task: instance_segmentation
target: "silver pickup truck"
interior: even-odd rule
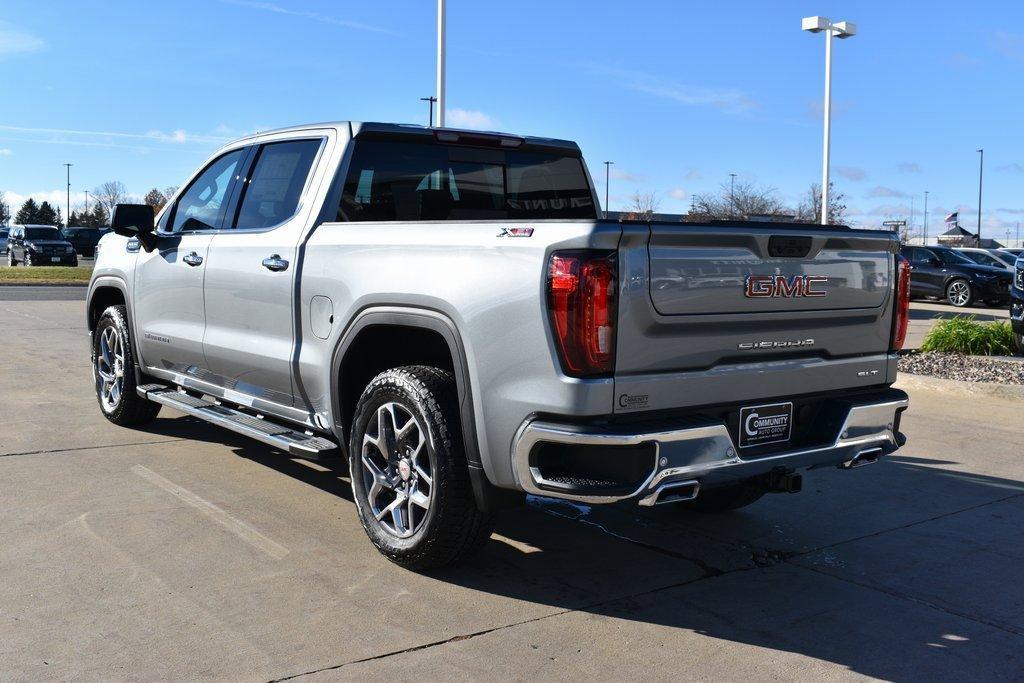
[[[151,421],[163,405],[248,436],[300,458],[347,458],[357,510],[367,534],[383,555],[404,566],[420,570],[457,560],[487,539],[493,512],[533,494],[593,504],[621,501],[719,512],[751,503],[767,492],[798,491],[805,469],[870,464],[905,443],[898,424],[908,396],[891,387],[907,323],[908,273],[892,233],[784,223],[605,221],[578,145],[564,140],[388,124],[343,122],[290,128],[240,139],[215,152],[156,217],[146,205],[119,205],[100,247],[86,303],[96,392],[103,414],[115,424],[137,426]]]

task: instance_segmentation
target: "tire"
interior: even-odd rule
[[[8,266],[10,267],[14,267],[18,264],[14,256],[13,249],[9,248],[7,256]]]
[[[967,280],[960,278],[956,278],[947,284],[945,293],[947,301],[952,305],[959,308],[965,308],[970,306],[973,302],[975,298],[974,288]]]
[[[32,256],[31,252],[26,250],[23,255],[22,263],[27,267],[32,267],[34,264],[34,260]]]
[[[112,423],[127,427],[140,426],[151,422],[159,413],[161,405],[139,397],[136,391],[133,343],[130,336],[125,305],[116,305],[106,309],[101,316],[92,335],[91,358],[96,395],[103,415]]]
[[[427,366],[407,366],[388,370],[376,376],[367,386],[357,404],[351,430],[349,460],[354,499],[362,526],[375,547],[392,562],[416,572],[455,563],[477,550],[489,537],[494,517],[477,509],[463,449],[454,379],[450,372]]]
[[[1016,354],[1024,357],[1024,333],[1014,333],[1014,338],[1016,349]]]
[[[716,513],[734,510],[750,505],[758,500],[767,493],[767,488],[761,479],[752,479],[700,491],[698,497],[693,500],[676,504],[680,508],[706,513]]]

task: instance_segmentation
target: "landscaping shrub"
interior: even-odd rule
[[[1015,347],[1014,335],[1010,323],[1006,321],[987,323],[979,323],[971,316],[959,316],[942,321],[933,327],[922,343],[921,350],[974,355],[1013,355]]]

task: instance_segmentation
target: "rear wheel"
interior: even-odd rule
[[[691,501],[676,504],[685,509],[708,513],[724,512],[741,508],[754,503],[767,493],[767,487],[761,479],[752,479],[700,491],[698,497]]]
[[[103,414],[110,421],[121,426],[138,426],[153,421],[162,406],[137,396],[134,368],[134,350],[129,331],[125,306],[119,305],[107,308],[100,317],[92,336],[92,364],[96,395]]]
[[[357,404],[350,437],[349,460],[354,498],[362,525],[371,541],[386,558],[408,569],[419,571],[456,562],[479,548],[490,535],[492,516],[477,509],[461,441],[454,380],[450,372],[427,366],[409,366],[384,371],[371,381]]]
[[[17,261],[15,259],[13,249],[9,247],[7,256],[8,266],[13,267],[17,265]]]
[[[950,282],[946,288],[946,295],[947,301],[955,307],[964,308],[970,306],[976,296],[971,285],[967,280],[958,278]]]

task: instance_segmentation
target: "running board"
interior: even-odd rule
[[[283,426],[262,418],[184,393],[160,384],[148,384],[137,387],[137,392],[142,398],[162,404],[189,415],[286,451],[294,457],[316,460],[324,456],[334,455],[338,445],[329,439],[312,435]]]

